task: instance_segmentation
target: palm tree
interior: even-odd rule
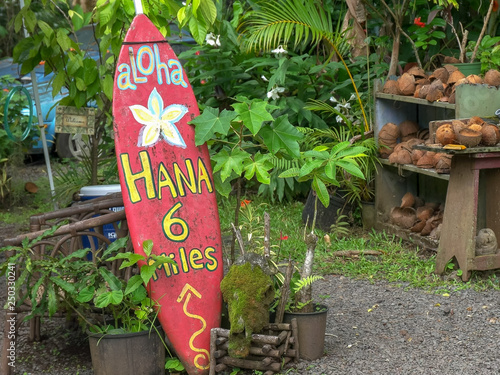
[[[363,105],[355,83],[350,71],[343,57],[345,49],[345,40],[338,24],[334,29],[331,15],[327,9],[323,9],[318,1],[310,0],[277,0],[262,3],[261,7],[248,12],[241,23],[240,28],[244,37],[243,44],[248,50],[262,50],[269,51],[281,44],[286,45],[293,39],[293,46],[303,48],[310,46],[317,48],[323,47],[327,49],[327,54],[331,60],[336,54],[342,62],[350,78],[363,114],[365,131],[370,130]]]

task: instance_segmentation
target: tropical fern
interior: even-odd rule
[[[324,277],[317,275],[313,275],[308,277],[307,277],[297,280],[294,284],[292,288],[294,293],[297,293],[304,288],[311,286],[314,282],[324,279]]]

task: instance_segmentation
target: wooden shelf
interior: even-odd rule
[[[391,163],[386,159],[379,159],[380,163],[386,166],[390,166],[399,169],[408,171],[425,175],[444,180],[449,180],[450,176],[449,174],[443,174],[437,173],[435,169],[426,169],[418,167],[412,164],[403,164]],[[402,175],[401,173],[398,175]]]
[[[448,109],[455,110],[455,105],[447,102],[440,102],[438,101],[434,102],[430,102],[424,99],[416,98],[409,96],[389,94],[379,92],[375,94],[376,98],[385,99],[400,102],[404,102],[434,107],[444,108]]]
[[[382,230],[389,234],[394,235],[402,239],[413,243],[420,247],[436,251],[440,241],[428,236],[422,236],[419,234],[411,232],[409,229],[402,229],[401,227],[388,223],[377,221],[375,228],[378,230]]]

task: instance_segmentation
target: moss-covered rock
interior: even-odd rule
[[[230,326],[229,349],[229,355],[238,358],[243,358],[248,355],[251,341],[251,334],[258,333],[269,323],[269,309],[274,297],[274,292],[271,277],[264,272],[260,266],[247,263],[233,265],[221,283],[221,289],[224,300],[228,305]]]

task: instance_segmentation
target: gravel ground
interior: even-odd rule
[[[362,374],[500,374],[500,293],[496,291],[478,292],[468,290],[452,293],[448,296],[427,293],[420,290],[403,288],[381,281],[372,282],[349,279],[341,276],[331,275],[313,285],[316,300],[328,306],[327,335],[325,339],[325,356],[315,361],[302,361],[282,373],[307,375]],[[32,343],[27,342],[29,324],[23,323],[20,328],[16,349],[15,375],[37,375],[41,374],[64,375],[70,374],[93,375],[87,339],[78,329],[72,331],[65,326],[65,318],[43,319],[41,326],[42,342]],[[27,225],[10,225],[0,222],[0,240],[26,231]],[[0,281],[0,305],[4,305],[6,298],[5,277]],[[27,179],[35,180],[36,167],[30,167],[24,174]],[[1,310],[0,343],[2,343],[5,311]]]
[[[325,344],[325,355],[316,361],[301,361],[287,373],[309,375],[360,374],[500,374],[500,315],[499,292],[492,291],[481,293],[469,290],[457,292],[447,296],[426,293],[420,290],[409,290],[379,281],[373,283],[336,276],[327,276],[324,281],[315,283],[315,294],[329,308]],[[28,324],[23,324],[17,345],[16,374],[72,374],[93,375],[86,338],[76,331],[66,331],[62,317],[42,324],[43,342],[29,344],[26,339]]]

